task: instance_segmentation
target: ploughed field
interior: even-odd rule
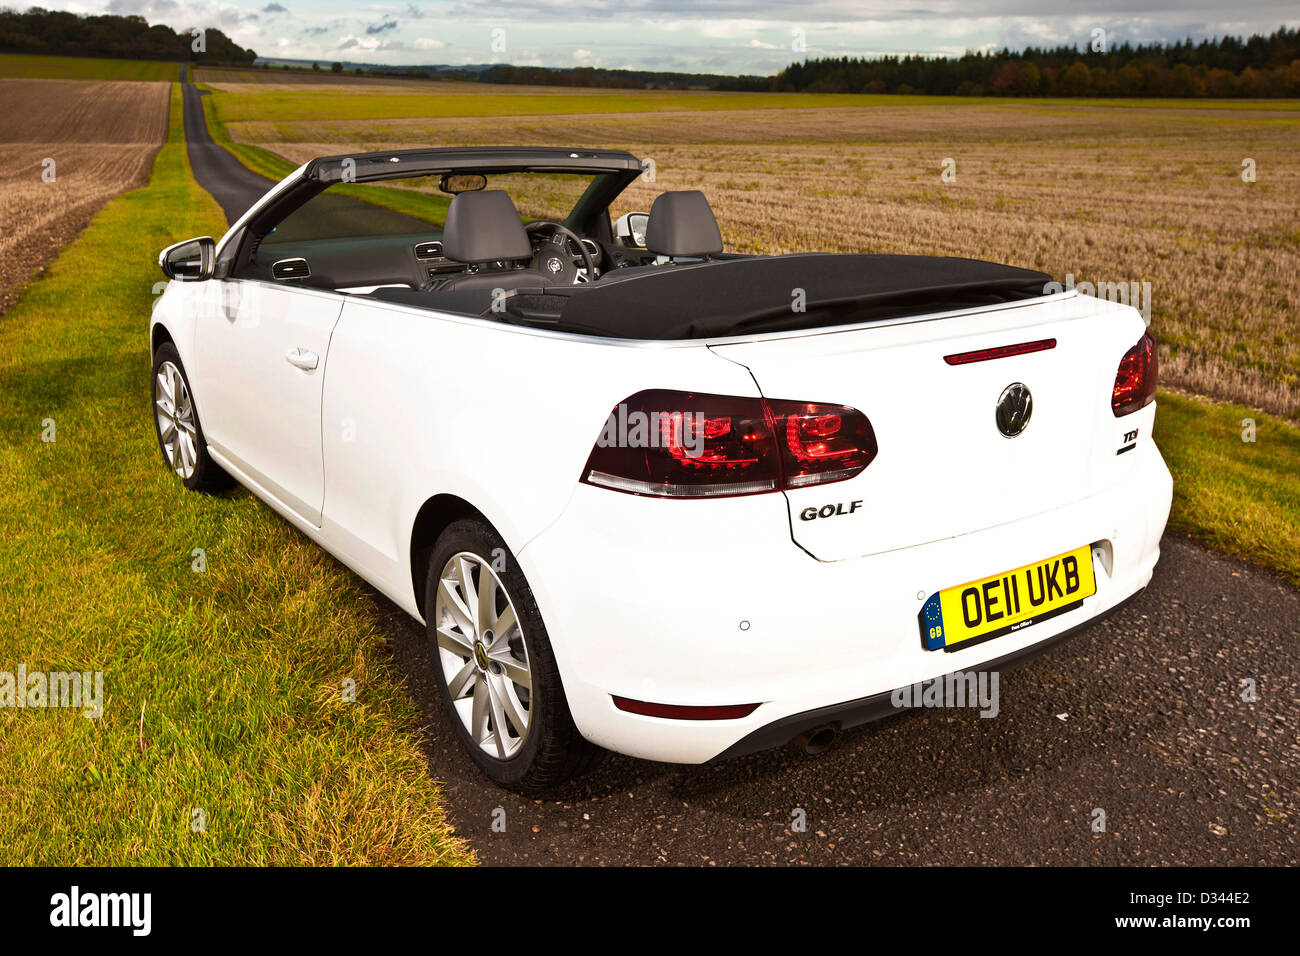
[[[44,267],[110,198],[146,183],[153,160],[167,134],[170,85],[162,82],[104,82],[46,79],[0,78],[0,176],[0,301],[0,310],[11,304],[13,290]]]
[[[630,188],[625,209],[646,209],[660,190],[701,187],[712,201],[729,249],[771,253],[806,251],[915,253],[975,257],[1029,267],[1097,286],[1112,297],[1149,288],[1149,307],[1161,351],[1163,383],[1295,418],[1300,409],[1300,227],[1295,216],[1300,187],[1300,103],[1195,103],[921,100],[880,97],[826,97],[827,108],[807,108],[808,96],[608,91],[548,90],[418,82],[337,89],[323,99],[265,82],[244,84],[203,70],[216,92],[211,109],[235,143],[260,146],[296,164],[316,155],[423,145],[536,144],[623,148],[655,161],[655,179]],[[1243,181],[1243,161],[1253,160],[1254,182]],[[952,159],[953,182],[941,178],[946,159]]]

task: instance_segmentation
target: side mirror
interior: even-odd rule
[[[622,215],[614,224],[614,235],[622,246],[641,249],[646,248],[646,234],[649,217],[649,213],[633,212]]]
[[[180,281],[199,281],[211,278],[214,270],[216,243],[212,237],[204,236],[175,244],[163,250],[159,255],[158,263],[165,276]]]

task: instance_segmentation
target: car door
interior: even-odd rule
[[[197,328],[195,351],[198,379],[195,385],[204,417],[205,438],[218,461],[233,467],[297,515],[319,528],[324,491],[321,422],[322,393],[331,336],[342,308],[343,297],[333,292],[250,279],[215,280],[213,308],[205,309]]]

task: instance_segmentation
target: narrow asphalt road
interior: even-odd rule
[[[601,769],[544,800],[519,797],[491,786],[462,751],[441,710],[423,628],[381,597],[375,599],[395,656],[425,717],[424,736],[431,776],[445,782],[450,821],[486,863],[495,864],[1185,864],[1300,864],[1300,592],[1258,568],[1217,554],[1176,535],[1167,535],[1152,585],[1119,613],[1002,679],[1000,714],[982,719],[975,710],[914,711],[844,733],[831,751],[815,758],[790,747],[703,767],[677,767],[612,756]],[[232,222],[270,183],[248,171],[207,135],[197,89],[185,85],[186,130],[195,177],[218,199]]]
[[[191,82],[183,82],[184,126],[190,162],[196,181],[215,198],[227,217],[228,223],[232,224],[273,185],[272,181],[249,170],[228,151],[214,141],[206,124],[202,101],[204,94]]]

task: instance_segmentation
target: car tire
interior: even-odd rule
[[[170,342],[165,342],[155,352],[152,365],[151,388],[153,418],[158,445],[165,464],[181,479],[186,488],[194,491],[213,493],[229,488],[233,483],[230,477],[209,455],[193,397],[193,391],[175,346]]]
[[[477,765],[498,785],[513,790],[532,793],[552,788],[591,770],[601,762],[605,752],[582,737],[572,719],[551,645],[533,594],[515,558],[495,530],[478,518],[464,518],[453,523],[437,538],[428,563],[425,610],[430,653],[442,703],[458,739]],[[485,580],[491,593],[479,603]]]

